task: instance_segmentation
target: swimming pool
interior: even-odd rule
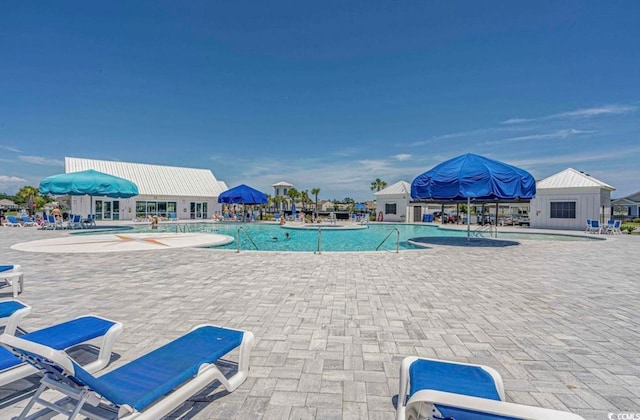
[[[237,249],[238,230],[240,229],[240,242],[242,250],[256,250],[251,241],[253,241],[260,251],[304,252],[314,252],[318,250],[318,229],[293,229],[288,225],[282,226],[274,224],[250,223],[193,223],[191,224],[160,224],[157,230],[151,230],[149,225],[133,227],[135,232],[175,232],[179,229],[189,232],[208,232],[229,235],[235,238],[234,242],[216,249]],[[399,250],[422,249],[409,243],[409,239],[417,237],[448,237],[455,238],[466,237],[466,230],[443,229],[434,225],[394,224],[370,224],[368,228],[352,230],[322,228],[321,233],[321,252],[332,252],[373,251],[388,237],[379,250],[396,251],[397,230],[400,236]],[[569,235],[509,232],[498,232],[498,238],[513,240],[561,240],[565,241],[592,240],[591,238]],[[289,233],[289,239],[285,236]]]

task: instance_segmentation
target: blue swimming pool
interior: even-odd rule
[[[240,232],[241,250],[257,250],[250,241],[252,240],[260,251],[305,252],[313,252],[318,250],[318,229],[292,229],[290,225],[282,226],[273,224],[251,223],[194,223],[177,226],[173,224],[160,224],[157,230],[152,231],[148,225],[134,227],[135,232],[175,232],[179,229],[191,232],[209,232],[233,236],[237,240],[227,245],[216,248],[219,249],[237,249],[238,229],[243,228]],[[421,248],[408,243],[409,239],[417,237],[444,237],[459,238],[467,236],[465,230],[443,229],[434,225],[392,224],[372,224],[363,229],[347,230],[332,230],[328,228],[321,228],[321,252],[374,251],[387,236],[389,236],[379,250],[395,251],[397,237],[396,228],[400,236],[399,249],[404,250]],[[508,232],[499,232],[498,239],[521,240],[590,240],[590,238],[570,235]],[[289,233],[289,239],[285,236]]]

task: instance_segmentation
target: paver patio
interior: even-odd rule
[[[35,308],[23,325],[28,331],[89,312],[124,322],[125,330],[113,348],[120,358],[111,365],[116,367],[204,322],[253,331],[258,342],[252,353],[250,378],[231,395],[213,386],[174,412],[175,417],[202,419],[341,419],[393,419],[392,397],[397,394],[399,363],[404,356],[413,355],[480,363],[494,367],[503,376],[508,401],[573,411],[589,419],[606,419],[609,412],[640,412],[640,289],[638,282],[640,236],[621,235],[602,241],[567,242],[523,241],[520,246],[501,248],[474,248],[434,246],[430,249],[395,253],[269,253],[182,249],[106,254],[42,254],[10,250],[11,244],[68,234],[63,232],[1,227],[0,236],[1,263],[22,264],[25,275],[25,292],[18,297]],[[17,415],[27,399],[9,405],[7,399],[36,381],[22,380],[0,390],[0,419]],[[2,288],[0,298],[10,298],[10,288]]]

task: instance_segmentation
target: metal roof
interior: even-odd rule
[[[599,187],[602,189],[613,191],[615,188],[587,174],[572,168],[568,168],[558,173],[537,182],[536,185],[537,189],[553,189],[570,188],[593,187]]]
[[[283,187],[293,187],[293,185],[284,181],[281,181],[277,183],[272,185],[272,187],[282,186]]]
[[[377,196],[382,195],[411,194],[411,184],[405,181],[400,181],[379,191],[373,194]]]
[[[140,195],[178,196],[193,197],[216,197],[225,190],[226,185],[215,178],[211,170],[125,162],[97,160],[69,157],[65,157],[65,173],[81,171],[91,169],[127,179],[134,182],[138,187]]]

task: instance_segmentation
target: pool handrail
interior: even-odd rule
[[[399,253],[400,233],[398,229],[397,228],[393,228],[389,233],[376,248],[377,252],[380,248],[394,232],[394,230],[397,234],[396,245],[396,253]]]
[[[237,230],[237,253],[239,253],[241,249],[241,245],[240,236],[241,238],[240,232],[243,231],[248,239],[252,243],[256,250],[260,250],[259,249],[249,234],[244,227],[240,226]]]

